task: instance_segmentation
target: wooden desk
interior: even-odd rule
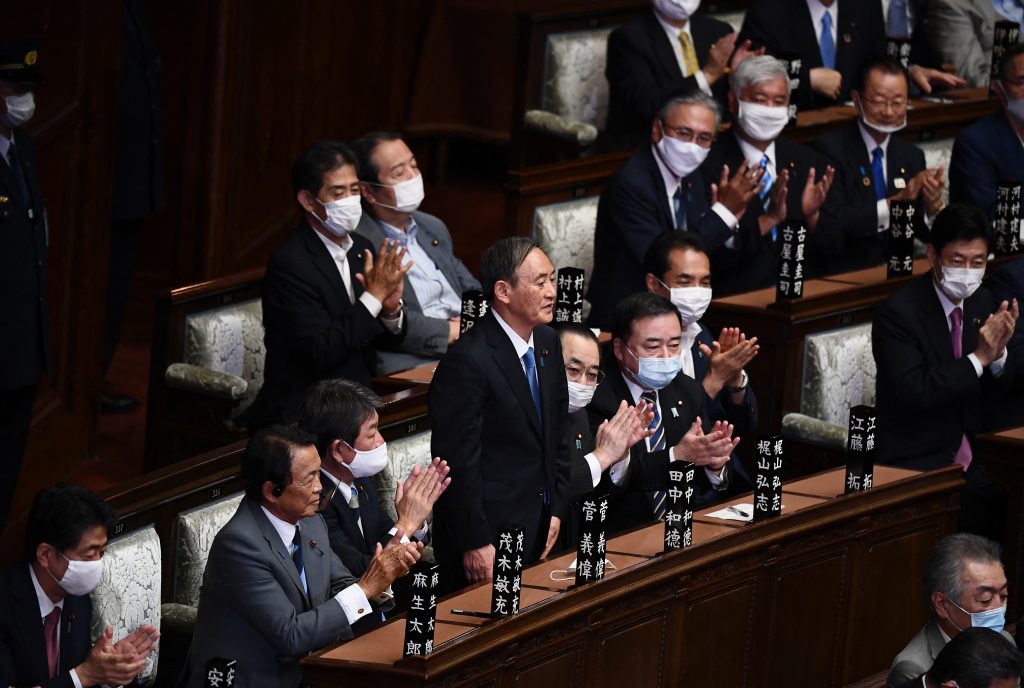
[[[399,619],[346,644],[326,649],[303,661],[305,682],[313,686],[480,686],[484,685],[649,686],[665,685],[722,686],[841,686],[883,670],[926,620],[919,598],[919,569],[937,538],[954,531],[962,477],[956,466],[927,473],[880,468],[874,490],[842,498],[842,471],[832,471],[793,483],[784,489],[785,515],[758,525],[708,519],[709,508],[696,513],[694,547],[660,557],[662,525],[656,524],[610,540],[608,559],[617,567],[601,582],[568,591],[550,573],[566,567],[571,552],[530,567],[524,575],[522,611],[517,617],[493,621],[451,616],[451,608],[488,609],[490,587],[480,586],[440,600],[435,652],[427,657],[400,658],[404,621]]]
[[[974,450],[974,459],[979,461],[992,480],[1005,487],[1008,495],[1003,561],[1007,576],[1010,595],[1008,603],[1007,621],[1016,621],[1022,613],[1024,606],[1021,595],[1024,590],[1024,426],[1002,432],[978,436]]]

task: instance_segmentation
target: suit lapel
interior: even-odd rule
[[[369,554],[373,552],[376,544],[374,536],[378,531],[378,525],[377,516],[379,512],[378,502],[372,491],[373,487],[364,479],[357,479],[355,485],[358,491],[360,503],[360,515],[363,526],[360,536],[365,547],[364,551]],[[406,534],[411,537],[412,533]]]
[[[302,228],[305,246],[311,257],[316,268],[333,288],[337,297],[341,303],[350,303],[346,289],[337,265],[315,231],[308,223],[304,222]],[[351,250],[348,256],[351,266]],[[354,273],[350,273],[354,281]]]
[[[12,587],[12,612],[20,621],[15,625],[21,635],[23,645],[29,656],[33,669],[34,675],[41,677],[48,677],[49,673],[43,628],[38,601],[36,595],[27,566],[16,574],[16,585]]]
[[[313,525],[320,516],[314,515],[300,521],[301,534],[300,543],[303,553],[303,563],[305,571],[308,594],[302,595],[308,610],[326,597],[320,592],[326,590],[329,592],[330,580],[329,572],[325,570],[327,560],[323,547],[330,546],[325,542],[321,543],[313,537]],[[302,589],[300,578],[299,587],[300,593]]]
[[[679,81],[684,78],[673,47],[669,42],[669,37],[651,10],[646,14],[647,20],[646,29],[660,67],[673,81]]]
[[[693,420],[689,419],[695,415],[695,411],[682,397],[675,381],[659,391],[659,402],[667,446],[673,446],[684,436]]]
[[[491,348],[491,355],[497,366],[505,377],[524,414],[528,419],[531,427],[539,436],[543,436],[540,419],[537,414],[521,360],[516,355],[515,347],[490,310],[481,323],[484,327],[486,340]],[[541,394],[543,411],[543,390]],[[538,381],[540,376],[538,372]]]
[[[250,502],[249,505],[252,515],[268,545],[273,557],[291,580],[295,586],[307,609],[309,602],[298,571],[288,549],[289,543],[282,543],[279,535],[256,502]],[[304,556],[303,563],[307,571],[307,587],[309,587],[309,567]],[[306,538],[300,538],[300,542],[304,542]],[[307,552],[304,548],[303,555]]]
[[[949,325],[941,303],[935,291],[930,273],[920,278],[919,287],[921,294],[922,308],[921,313],[922,323],[932,343],[933,349],[940,363],[949,363],[954,360]],[[965,347],[963,351],[965,355],[970,352]],[[966,325],[966,316],[963,321]]]
[[[338,486],[331,498],[330,507],[337,513],[344,535],[353,543],[364,543],[365,541],[358,525],[355,512],[349,505],[350,493],[347,487],[343,484]],[[321,483],[331,479],[322,475]],[[362,551],[368,551],[361,546]],[[360,502],[362,507],[362,501],[360,496]],[[361,508],[360,513],[364,513]]]
[[[655,195],[658,200],[657,205],[664,227],[675,228],[675,219],[670,211],[669,201],[667,199],[668,190],[666,189],[664,180],[655,157],[656,153],[649,147],[644,147],[644,154],[647,159],[647,166],[650,177],[651,188],[655,190]]]
[[[795,37],[798,47],[797,52],[802,55],[805,62],[804,67],[808,69],[823,66],[818,38],[821,27],[814,24],[810,11],[805,2],[796,2],[792,8],[796,16],[794,17]],[[841,40],[841,31],[837,31],[837,68],[839,59],[839,48],[838,44]]]

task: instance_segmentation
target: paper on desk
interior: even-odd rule
[[[751,522],[753,519],[753,514],[754,508],[753,503],[737,503],[729,506],[717,511],[705,515],[708,517],[717,518],[723,520],[732,520],[744,522]],[[785,509],[785,504],[781,504],[781,508]]]

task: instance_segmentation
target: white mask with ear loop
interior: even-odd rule
[[[369,451],[364,451],[358,450],[345,443],[356,454],[351,463],[346,464],[347,469],[350,471],[354,478],[364,478],[373,476],[379,473],[387,466],[388,462],[387,443],[382,441],[382,444]]]
[[[577,560],[574,558],[566,570],[557,569],[549,572],[549,578],[554,581],[559,582],[575,581],[575,573],[577,566]],[[605,570],[615,570],[616,566],[609,560],[605,558]]]
[[[103,571],[103,559],[93,560],[70,560],[63,553],[57,552],[68,561],[68,567],[60,581],[47,569],[50,576],[68,595],[79,596],[90,594],[99,584]]]

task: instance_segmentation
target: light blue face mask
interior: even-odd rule
[[[959,609],[970,616],[971,620],[971,627],[976,628],[989,628],[999,633],[1003,630],[1005,623],[1005,616],[1007,605],[981,612],[969,612],[963,608],[953,600],[947,597],[947,599]],[[963,631],[957,625],[950,620],[958,631]]]
[[[681,369],[681,361],[678,355],[667,358],[639,357],[625,346],[627,351],[638,360],[638,372],[632,374],[638,384],[646,389],[659,390],[667,386],[674,379]]]

